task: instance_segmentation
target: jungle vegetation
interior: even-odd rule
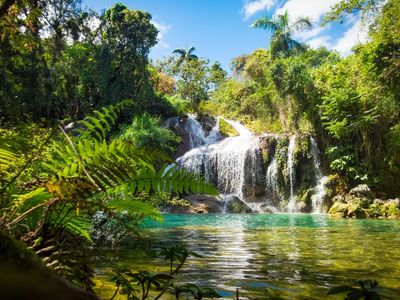
[[[129,221],[125,230],[128,235],[137,231],[139,223],[145,218],[160,219],[158,205],[177,200],[181,194],[193,192],[215,194],[217,189],[200,178],[175,168],[166,168],[180,140],[174,133],[162,127],[162,121],[169,116],[182,115],[192,112],[220,115],[241,120],[256,132],[309,132],[317,135],[325,154],[326,170],[342,189],[348,189],[359,183],[367,183],[376,190],[391,196],[398,196],[400,192],[400,12],[400,1],[343,0],[325,17],[325,22],[340,21],[349,13],[360,12],[369,26],[369,41],[355,47],[347,58],[325,48],[313,49],[296,41],[292,33],[312,27],[309,19],[301,18],[291,25],[287,13],[273,19],[266,17],[257,20],[253,27],[271,30],[273,39],[267,47],[233,59],[231,77],[219,64],[195,54],[195,48],[177,49],[168,57],[156,62],[149,61],[149,51],[157,42],[157,31],[148,12],[128,9],[124,4],[116,4],[100,14],[83,8],[81,0],[0,0],[0,233],[9,242],[0,244],[23,249],[0,257],[6,271],[10,264],[32,254],[34,263],[42,264],[86,291],[93,292],[93,269],[89,259],[95,246],[91,231],[96,214],[100,212],[110,218]],[[210,290],[189,286],[187,290],[200,300]],[[119,286],[130,289],[131,281],[119,279]],[[177,287],[169,286],[170,293],[178,293]]]

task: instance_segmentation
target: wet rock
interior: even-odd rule
[[[171,206],[166,208],[166,212],[171,213],[194,214],[217,213],[223,213],[223,202],[215,197],[203,195],[190,195],[183,198],[188,201],[189,206]]]
[[[261,213],[268,214],[272,214],[274,213],[270,206],[267,204],[262,204],[259,208],[259,212]]]
[[[311,199],[314,193],[314,190],[310,188],[311,189],[306,190],[298,199],[298,201],[297,206],[299,211],[303,213],[308,213],[312,211],[312,203]]]
[[[206,135],[207,136],[212,129],[216,124],[216,119],[212,116],[208,114],[199,114],[196,118],[196,119],[201,125]]]
[[[225,212],[228,213],[242,214],[243,213],[252,213],[252,209],[245,203],[237,197],[235,196],[226,196],[225,199],[224,208],[225,206]]]
[[[261,151],[262,160],[265,167],[266,169],[270,163],[271,162],[274,155],[275,151],[277,136],[272,134],[267,134],[269,135],[264,135],[260,137],[259,138],[259,147]]]

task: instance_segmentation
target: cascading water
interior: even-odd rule
[[[246,181],[254,179],[253,171],[257,169],[257,159],[254,158],[257,146],[257,138],[253,136],[249,130],[237,122],[226,120],[239,134],[239,136],[227,138],[217,142],[212,140],[211,135],[218,136],[211,131],[209,135],[209,139],[206,144],[207,137],[203,139],[204,143],[200,146],[191,150],[177,159],[177,163],[188,170],[196,173],[204,175],[206,179],[217,184],[218,189],[224,194],[234,194],[241,198],[243,195],[243,187]]]
[[[290,137],[289,141],[287,157],[288,172],[290,188],[290,197],[288,205],[288,212],[293,213],[297,212],[297,196],[295,193],[294,188],[296,177],[295,178],[294,157],[294,151],[296,144],[296,136],[294,135]]]
[[[315,193],[311,196],[312,206],[312,213],[323,213],[323,202],[326,195],[325,185],[327,181],[328,177],[323,175],[321,168],[321,163],[319,157],[319,153],[317,144],[315,139],[311,135],[310,138],[311,152],[313,160],[315,166],[316,180],[317,184],[315,188]]]
[[[278,208],[294,214],[299,211],[297,200],[297,190],[308,190],[313,188],[314,194],[311,198],[311,205],[300,211],[313,212],[322,212],[325,193],[324,186],[326,179],[322,173],[317,144],[313,138],[307,135],[293,135],[289,137],[289,145],[285,141],[288,137],[284,135],[267,134],[262,136],[255,136],[246,128],[238,122],[223,119],[238,132],[239,136],[223,138],[219,130],[219,117],[212,128],[208,133],[204,131],[202,126],[195,117],[191,116],[189,118],[178,121],[174,118],[165,124],[183,128],[190,145],[189,150],[177,158],[176,162],[189,171],[203,176],[218,187],[220,194],[237,196],[255,211],[264,212],[278,212]],[[311,156],[304,153],[299,156],[299,162],[295,164],[295,150],[297,143],[302,144],[303,139],[310,139],[310,148]],[[304,177],[302,172],[314,166],[315,170],[315,179]],[[290,193],[287,206],[283,206],[284,194],[288,189]],[[286,155],[286,163],[282,165],[282,155]],[[264,164],[264,159],[268,159],[268,165]],[[283,179],[286,173],[288,180]],[[225,201],[225,206],[230,201]],[[308,180],[305,186],[304,180]],[[282,169],[286,165],[286,170]]]

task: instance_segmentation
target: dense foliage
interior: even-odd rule
[[[135,105],[131,111],[142,111],[148,109],[157,98],[148,62],[149,49],[157,43],[157,30],[153,24],[149,13],[136,10],[130,10],[122,4],[116,4],[101,15],[82,9],[81,0],[55,0],[41,1],[3,1],[5,5],[11,2],[11,6],[5,10],[0,22],[0,122],[7,124],[15,124],[27,118],[37,121],[44,117],[48,121],[68,117],[79,118],[94,109],[126,99],[135,99]]]
[[[277,48],[279,36],[279,26],[287,24],[276,19],[262,18],[255,22],[256,27],[270,28],[274,32],[270,50],[260,49],[249,55],[239,57],[233,60],[232,65],[234,77],[228,79],[214,92],[211,100],[202,104],[202,109],[207,112],[220,114],[243,120],[256,131],[291,132],[309,132],[317,134],[325,151],[330,173],[339,175],[343,182],[349,187],[361,182],[368,183],[377,190],[395,196],[400,193],[399,145],[399,114],[400,84],[399,77],[400,21],[399,17],[400,5],[398,1],[389,1],[382,7],[383,3],[377,2],[374,7],[372,1],[344,1],[337,5],[327,18],[332,20],[359,9],[365,10],[366,15],[372,9],[383,9],[371,22],[369,42],[354,48],[354,53],[344,58],[337,53],[321,48],[316,50],[311,49],[301,52],[293,52],[289,47]]]
[[[162,125],[164,119],[171,116],[183,116],[190,112],[207,113],[241,120],[256,132],[314,133],[325,152],[326,168],[343,191],[363,182],[391,196],[400,195],[400,1],[345,0],[334,6],[324,21],[341,20],[349,13],[361,11],[370,24],[369,41],[356,47],[350,56],[345,57],[324,48],[312,49],[294,40],[294,33],[312,26],[308,19],[301,18],[291,25],[288,14],[256,20],[254,27],[272,30],[270,49],[256,49],[252,54],[232,59],[232,77],[217,62],[210,65],[209,60],[196,55],[194,47],[177,49],[168,57],[153,64],[148,59],[149,51],[157,42],[157,30],[148,12],[128,9],[124,4],[116,4],[100,14],[83,8],[81,0],[0,0],[0,236],[15,246],[18,239],[26,249],[11,259],[19,260],[25,252],[73,283],[88,291],[93,292],[93,270],[90,264],[91,251],[96,243],[106,242],[115,243],[136,232],[141,221],[147,218],[162,220],[158,209],[167,203],[178,203],[182,194],[200,193],[217,194],[216,189],[201,178],[169,164],[181,139]],[[198,299],[219,296],[212,290],[191,285],[173,286],[171,280],[190,254],[184,249],[175,249],[180,256],[174,258],[170,252],[171,274],[155,278],[149,273],[116,270],[117,291],[134,298],[141,294],[134,290],[139,284],[142,298],[147,298],[150,288],[162,286],[162,294],[168,291],[178,299],[181,292]],[[221,118],[220,129],[227,136],[234,136],[238,133]],[[172,267],[172,262],[178,262],[176,272]],[[370,292],[363,288],[360,293]]]

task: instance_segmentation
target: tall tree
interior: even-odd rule
[[[105,12],[102,18],[102,29],[103,43],[99,60],[99,72],[105,76],[102,76],[101,89],[104,98],[111,102],[119,101],[122,99],[132,98],[139,99],[143,94],[149,85],[147,68],[149,51],[157,42],[157,36],[158,32],[155,26],[151,22],[151,14],[138,10],[130,10],[125,5],[118,3]]]
[[[297,32],[307,29],[311,29],[313,26],[311,20],[307,17],[300,17],[291,24],[287,10],[284,14],[271,17],[261,17],[256,20],[251,26],[253,28],[259,28],[271,31],[272,35],[270,43],[270,47],[271,53],[274,57],[280,54],[287,54],[294,49],[301,50],[305,47],[302,44],[293,39],[293,35]]]

